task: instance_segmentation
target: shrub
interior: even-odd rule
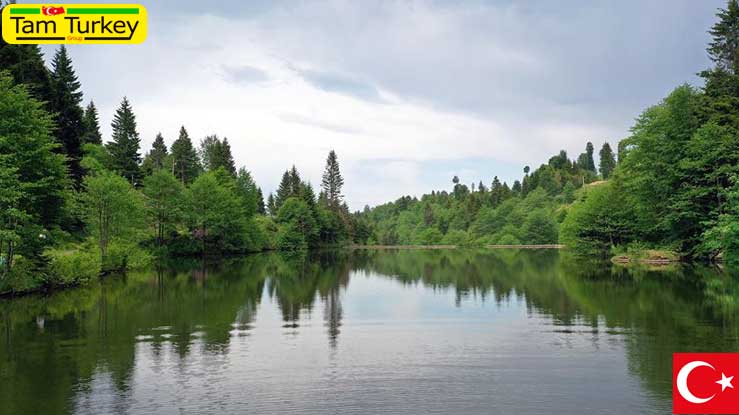
[[[43,284],[44,280],[43,275],[31,260],[19,255],[14,257],[13,266],[10,272],[4,278],[0,279],[0,293],[17,293],[31,291],[40,288]]]
[[[305,238],[297,225],[291,222],[288,222],[281,226],[277,235],[277,248],[281,250],[286,250],[290,251],[299,250],[303,250],[307,248],[307,242]]]
[[[46,251],[45,256],[49,262],[47,277],[47,284],[57,286],[76,285],[88,283],[99,276],[101,269],[101,263],[99,255],[97,253],[84,250],[67,250],[53,249]]]
[[[514,236],[509,234],[505,234],[499,238],[497,244],[500,245],[519,245],[520,241]]]
[[[443,237],[440,231],[436,228],[428,228],[418,233],[417,240],[419,244],[426,245],[432,245],[439,244]]]
[[[460,230],[450,230],[442,239],[442,244],[457,245],[464,245],[469,243],[469,236],[467,232]]]

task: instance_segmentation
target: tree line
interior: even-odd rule
[[[297,250],[352,242],[358,227],[342,197],[343,181],[336,152],[330,150],[318,195],[294,166],[286,171],[275,195],[269,194],[266,205],[262,191],[246,168],[236,165],[228,138],[210,134],[195,144],[184,126],[169,147],[162,133],[156,135],[151,148],[143,155],[133,104],[124,96],[113,117],[111,139],[104,143],[96,106],[92,100],[83,108],[81,86],[65,46],[59,47],[47,69],[38,46],[0,44],[0,219],[0,293],[27,291],[49,286],[85,283],[103,273],[143,265],[157,255],[192,255],[246,253],[272,249]]]
[[[562,242],[578,253],[607,256],[626,251],[664,250],[689,260],[725,260],[733,265],[739,261],[739,6],[736,0],[731,0],[717,14],[718,19],[709,32],[712,38],[706,50],[715,66],[699,73],[705,84],[699,88],[686,84],[679,86],[660,103],[645,110],[638,118],[629,136],[618,143],[616,153],[607,142],[599,151],[599,169],[596,173],[594,147],[588,143],[584,152],[571,161],[563,150],[533,172],[526,166],[523,178],[509,186],[494,178],[491,184],[463,185],[455,176],[452,191],[433,192],[418,198],[409,196],[358,214],[370,229],[370,242],[385,244],[526,244]]]

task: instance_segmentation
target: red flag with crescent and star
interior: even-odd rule
[[[678,414],[739,414],[739,390],[735,389],[734,380],[735,375],[739,375],[739,353],[673,353],[673,413]]]

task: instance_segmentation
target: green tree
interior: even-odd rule
[[[82,141],[83,144],[91,144],[102,145],[102,137],[99,125],[98,113],[93,101],[90,101],[84,112],[84,115],[82,119],[83,130]]]
[[[634,220],[633,202],[626,197],[626,193],[617,182],[611,181],[589,188],[584,200],[575,202],[569,210],[565,219],[560,228],[560,241],[578,253],[607,255],[611,247],[628,243],[634,240],[637,236],[638,224]]]
[[[603,179],[608,179],[611,175],[616,165],[616,162],[614,154],[608,142],[605,142],[602,147],[599,153],[600,158],[600,162],[599,166],[601,175]]]
[[[224,179],[218,176],[231,177],[221,168],[220,170],[208,172],[198,176],[185,193],[188,209],[188,219],[191,229],[195,230],[196,237],[201,240],[203,254],[208,251],[208,241],[217,243],[221,249],[228,248],[224,245],[230,235],[239,236],[243,233],[243,215],[241,201],[234,192],[235,184],[223,183]]]
[[[175,175],[183,184],[190,184],[200,173],[202,169],[200,163],[197,152],[194,147],[184,126],[180,129],[178,139],[174,141],[171,147],[172,163],[172,168]]]
[[[126,240],[135,239],[136,233],[140,230],[144,213],[144,204],[140,193],[136,191],[128,181],[114,173],[109,171],[104,171],[99,173],[86,176],[84,180],[84,191],[81,196],[81,204],[85,210],[86,226],[95,239],[99,248],[101,259],[105,263],[111,241],[119,240]]]
[[[52,99],[51,77],[49,72],[44,63],[43,55],[38,45],[23,45],[7,44],[0,36],[0,69],[8,71],[15,84],[22,84],[27,86],[29,94],[37,100],[44,103],[46,111],[50,110],[50,103]]]
[[[297,230],[303,237],[306,243],[317,238],[319,230],[317,226],[313,212],[305,201],[297,197],[291,197],[287,199],[279,210],[276,219],[277,223],[283,226],[287,226]]]
[[[156,170],[170,167],[165,164],[169,157],[168,149],[160,132],[156,136],[151,149],[144,158],[141,169],[144,175],[150,175]]]
[[[141,161],[140,150],[140,139],[131,105],[125,96],[117,110],[112,123],[113,134],[112,135],[112,142],[107,144],[108,150],[111,154],[114,168],[117,173],[125,178],[134,185],[138,185],[141,177],[140,165]]]
[[[249,217],[253,216],[259,212],[259,205],[261,196],[261,192],[256,185],[249,171],[242,167],[240,168],[236,177],[236,181],[238,194],[241,199],[245,217]],[[263,200],[262,203],[262,210],[263,208]]]
[[[70,174],[76,184],[80,184],[83,175],[83,171],[80,165],[82,154],[83,135],[85,131],[83,122],[82,95],[79,82],[72,66],[71,60],[64,45],[61,45],[55,54],[52,61],[51,85],[52,89],[50,106],[55,116],[56,127],[55,136],[61,145],[61,149],[66,156]]]
[[[334,150],[331,150],[327,158],[325,170],[322,179],[322,190],[324,193],[329,206],[333,209],[337,209],[341,204],[343,197],[341,192],[344,182],[344,180],[340,172],[339,164],[337,156]]]
[[[276,216],[277,212],[277,208],[276,206],[275,199],[272,193],[271,192],[268,196],[267,202],[266,204],[266,208],[270,216]]]
[[[739,71],[739,5],[736,0],[729,0],[726,9],[720,9],[716,15],[719,19],[708,32],[712,35],[712,40],[709,44],[707,51],[711,59],[716,65],[716,69],[736,75]]]
[[[260,187],[257,187],[257,203],[256,212],[261,215],[265,215],[266,213],[265,203],[262,191]]]
[[[171,172],[165,169],[157,169],[150,175],[145,177],[143,181],[144,186],[143,191],[149,216],[153,220],[156,231],[157,245],[162,246],[167,229],[173,229],[174,225],[182,218],[183,214],[182,207],[183,203],[184,187]]]
[[[0,72],[0,154],[6,157],[3,162],[7,168],[11,169],[19,182],[22,194],[18,202],[18,209],[30,217],[33,222],[47,229],[62,225],[66,217],[64,208],[69,197],[69,182],[66,171],[64,157],[55,151],[58,147],[51,135],[53,123],[51,116],[44,110],[40,102],[31,97],[24,85],[13,85],[13,81],[7,74]],[[10,189],[1,186],[0,189]]]
[[[531,212],[527,217],[523,227],[523,242],[529,244],[552,244],[557,242],[558,234],[557,225],[553,218],[552,213],[545,209],[538,209]]]
[[[29,219],[29,215],[21,209],[21,201],[24,196],[20,180],[18,178],[17,169],[9,165],[8,156],[0,156],[0,189],[4,189],[0,194],[0,282],[6,278],[10,273],[13,265],[16,247],[21,242],[22,234],[20,231],[21,226]]]
[[[220,140],[217,135],[210,135],[201,141],[200,150],[200,155],[204,168],[208,171],[214,171],[220,168],[224,168],[228,173],[234,176],[236,175],[236,171],[235,164],[227,138]]]

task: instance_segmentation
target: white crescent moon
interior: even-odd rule
[[[687,382],[688,377],[694,368],[705,366],[715,370],[710,364],[702,361],[692,361],[683,366],[678,373],[676,380],[678,391],[683,398],[688,401],[695,404],[701,404],[710,401],[715,395],[715,394],[707,398],[699,398],[692,394],[688,387]]]

